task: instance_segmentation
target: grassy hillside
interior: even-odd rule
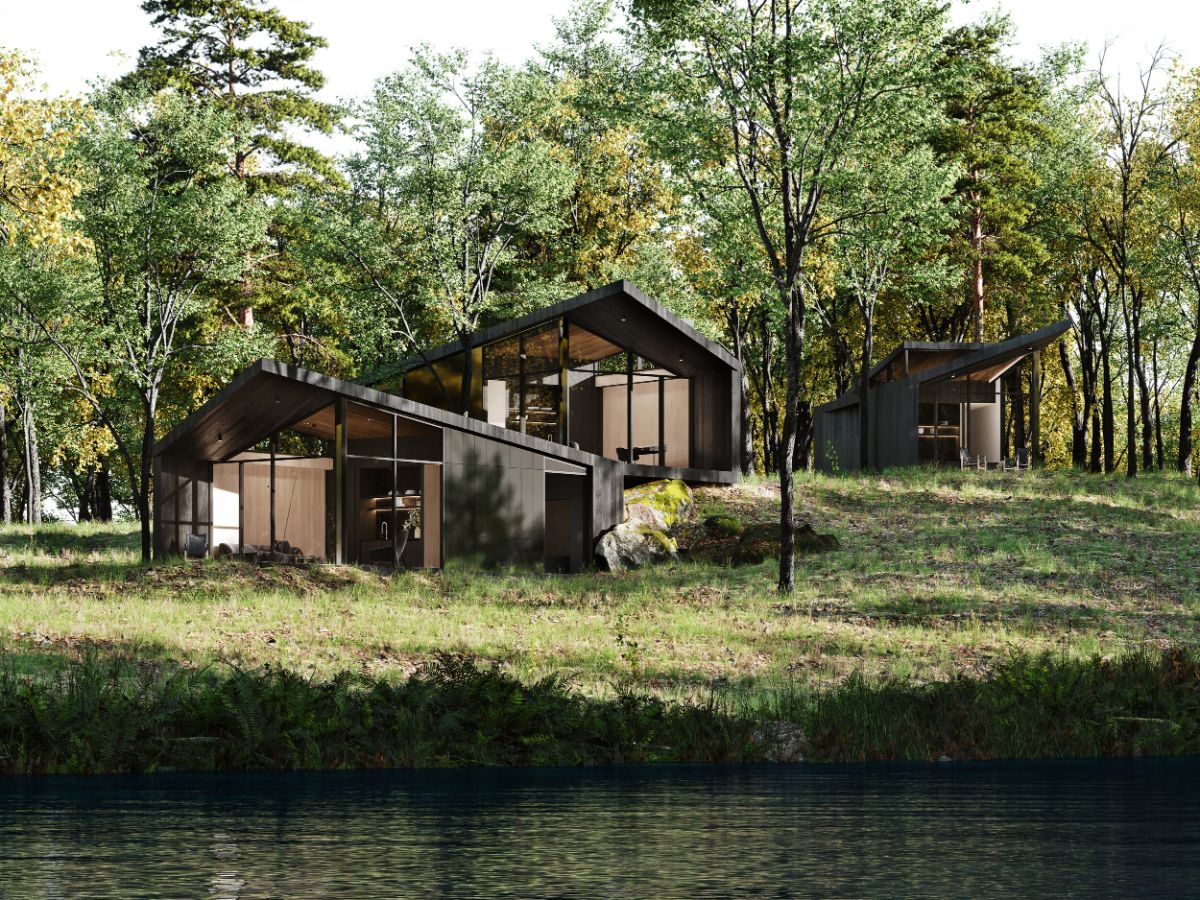
[[[527,685],[553,673],[586,695],[609,696],[628,687],[670,699],[706,699],[716,692],[751,706],[770,703],[779,691],[838,683],[854,672],[916,684],[983,672],[1006,656],[1046,652],[1073,659],[1197,643],[1200,606],[1200,511],[1196,486],[1173,476],[1151,476],[1138,481],[1067,474],[937,473],[916,470],[877,477],[800,477],[799,508],[817,530],[838,536],[841,549],[802,558],[796,595],[781,599],[774,590],[774,561],[734,568],[694,557],[723,555],[699,523],[711,514],[733,515],[743,524],[774,521],[777,491],[766,481],[697,492],[698,517],[681,542],[695,551],[673,566],[622,575],[541,576],[522,573],[412,573],[389,579],[354,569],[259,568],[228,562],[136,564],[136,534],[127,527],[11,527],[0,532],[0,638],[17,673],[50,670],[86,650],[194,667],[225,659],[246,666],[272,663],[302,674],[326,676],[345,670],[387,679],[405,677],[440,653],[465,654],[499,664],[501,670]]]

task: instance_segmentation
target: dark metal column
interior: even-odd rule
[[[523,434],[527,433],[526,412],[526,388],[525,365],[526,361],[525,338],[523,334],[518,338],[518,407],[518,417],[519,431]]]
[[[399,493],[398,486],[398,424],[396,415],[391,415],[392,435],[391,486],[389,494],[390,520],[390,534],[392,546],[393,572],[400,570],[401,564],[398,541],[399,519],[396,508]]]
[[[269,447],[270,451],[269,476],[269,546],[272,553],[276,551],[276,458],[278,446],[278,433],[276,432],[271,435]]]
[[[626,352],[627,394],[627,413],[626,417],[627,433],[627,451],[628,457],[627,462],[631,464],[635,461],[633,449],[633,411],[632,407],[633,399],[633,382],[634,358],[632,353]]]
[[[1030,406],[1031,446],[1030,461],[1031,465],[1040,464],[1040,401],[1042,370],[1040,350],[1034,350],[1032,354],[1031,389]]]
[[[334,551],[336,564],[344,564],[347,560],[346,546],[347,463],[346,456],[347,451],[346,432],[346,402],[344,398],[338,398],[334,405],[335,422],[334,437]]]
[[[570,392],[569,379],[569,331],[568,322],[565,316],[560,321],[559,361],[560,377],[559,419],[559,443],[566,445],[569,441]]]
[[[240,553],[245,553],[244,521],[245,495],[244,462],[238,462],[238,492],[239,496],[238,505],[238,541]]]
[[[665,378],[660,376],[658,380],[658,432],[657,437],[659,449],[659,465],[665,467]]]

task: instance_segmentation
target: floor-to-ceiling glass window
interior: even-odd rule
[[[561,361],[560,354],[561,322],[555,320],[517,335],[499,340],[483,347],[483,385],[485,417],[489,423],[548,440],[560,441]]]
[[[260,444],[213,466],[213,542],[217,552],[239,553],[281,561],[331,561],[416,568],[441,566],[441,429],[362,404],[342,401],[313,412]],[[338,486],[338,418],[342,416],[344,460],[342,490]],[[339,555],[338,502],[343,504]]]

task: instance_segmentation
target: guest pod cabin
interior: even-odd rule
[[[729,352],[623,280],[401,361],[357,383],[265,359],[253,364],[155,445],[155,553],[231,554],[402,567],[439,568],[449,563],[534,565],[550,571],[576,571],[591,562],[594,539],[623,519],[623,488],[653,479],[678,478],[693,484],[736,483],[740,437],[740,364]]]
[[[1068,319],[1031,333],[997,343],[931,342],[904,342],[872,369],[868,382],[868,468],[875,469],[923,465],[996,467],[1002,463],[1002,377],[1028,358],[1032,361],[1032,383],[1029,398],[1032,449],[1040,445],[1040,404],[1041,352],[1058,341],[1072,326]],[[814,410],[814,446],[816,467],[823,471],[856,471],[860,468],[861,390],[856,387]]]

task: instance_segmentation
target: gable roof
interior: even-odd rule
[[[742,365],[723,346],[705,336],[691,324],[645,294],[629,281],[620,280],[516,318],[474,332],[468,340],[469,346],[476,347],[515,335],[565,315],[572,322],[633,352],[638,356],[685,375],[699,374],[717,364],[739,371]],[[467,347],[463,341],[453,341],[382,368],[358,380],[362,384],[375,384],[461,352]]]
[[[1074,325],[1070,319],[1065,319],[1035,331],[994,343],[938,342],[904,342],[871,370],[871,378],[897,359],[905,350],[923,352],[929,356],[928,364],[910,368],[908,379],[918,385],[941,381],[962,375],[983,374],[990,382],[1032,351],[1044,349],[1053,344]],[[857,404],[860,394],[856,385],[835,399],[817,407],[814,411],[829,411]]]

